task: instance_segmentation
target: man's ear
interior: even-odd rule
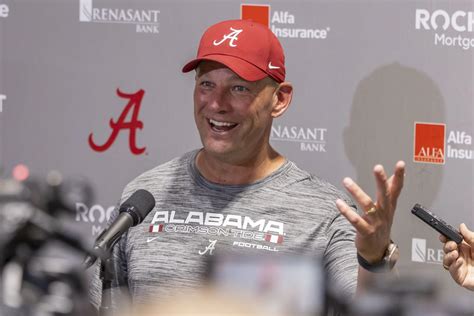
[[[287,82],[284,82],[279,84],[277,89],[275,90],[273,98],[273,102],[272,117],[276,118],[282,115],[286,111],[289,106],[291,102],[293,92],[293,88],[291,83]]]

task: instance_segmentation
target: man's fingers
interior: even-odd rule
[[[447,241],[443,247],[443,251],[447,254],[452,251],[457,250],[457,244],[453,241]]]
[[[361,206],[365,209],[363,211],[370,209],[373,205],[372,199],[350,178],[344,178],[343,183],[344,186],[348,191],[354,198],[360,206]]]
[[[396,163],[394,175],[390,178],[391,186],[390,188],[392,197],[393,198],[397,200],[403,187],[405,174],[405,167],[406,165],[404,161],[399,161]]]
[[[470,231],[464,223],[463,222],[460,226],[460,231],[463,236],[463,239],[472,247],[474,247],[474,232]]]
[[[447,242],[447,238],[443,235],[439,235],[439,239],[442,243],[446,243]]]
[[[446,254],[443,259],[443,265],[446,266],[450,267],[458,258],[459,257],[459,253],[456,251],[451,251],[453,252],[446,253]]]
[[[370,230],[370,225],[346,203],[342,200],[341,199],[337,199],[336,201],[336,205],[342,215],[355,227],[357,231],[363,235],[369,234]]]
[[[377,189],[377,204],[385,207],[389,201],[387,200],[388,196],[388,187],[387,176],[384,169],[382,165],[376,165],[373,170],[376,181]]]
[[[449,271],[452,277],[458,284],[462,285],[464,279],[462,266],[464,265],[464,261],[462,257],[460,256],[450,265],[449,266]]]
[[[455,269],[459,269],[464,263],[464,259],[460,256],[459,256],[454,263],[453,268]]]

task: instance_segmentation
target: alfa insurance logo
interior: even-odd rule
[[[414,162],[422,162],[436,164],[445,164],[445,134],[446,124],[415,122],[414,151]]]
[[[449,12],[441,9],[435,10],[429,10],[422,8],[424,9],[416,9],[415,14],[415,28],[418,30],[427,31],[433,34],[433,43],[436,45],[451,47],[457,47],[466,50],[474,48],[474,38],[472,34],[474,31],[474,12],[459,10],[453,12]]]
[[[414,262],[424,263],[441,264],[444,256],[444,252],[440,249],[436,249],[427,247],[426,239],[414,238],[412,240],[412,247],[411,260]]]
[[[415,122],[414,135],[414,161],[420,163],[445,164],[447,159],[466,160],[474,160],[474,150],[472,147],[472,136],[469,132],[461,130],[451,130],[448,132],[446,128],[446,124],[440,123],[435,123]]]
[[[314,39],[327,39],[331,27],[316,28],[310,27],[303,27],[297,22],[296,15],[284,10],[274,10],[272,14],[270,5],[241,4],[241,19],[252,20],[258,23],[268,26],[277,37],[282,38]]]
[[[159,18],[160,11],[158,10],[132,9],[95,7],[93,5],[93,0],[80,0],[79,9],[79,21],[82,22],[107,23],[126,24],[134,25],[137,33],[146,33],[159,34]]]

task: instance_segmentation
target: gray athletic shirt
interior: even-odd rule
[[[353,205],[352,201],[343,193],[327,182],[300,169],[293,162],[287,161],[277,170],[267,177],[249,185],[223,185],[209,182],[200,174],[195,165],[196,150],[143,173],[127,185],[122,196],[122,202],[138,189],[145,189],[151,192],[156,200],[156,205],[140,225],[133,227],[121,239],[114,249],[116,276],[114,287],[121,287],[128,291],[134,304],[165,298],[176,289],[197,287],[202,283],[208,257],[223,252],[240,252],[270,255],[275,254],[307,254],[323,257],[325,266],[334,284],[345,294],[352,296],[355,292],[358,267],[354,242],[355,230],[336,208],[335,201],[340,198]],[[91,301],[97,307],[100,303],[101,287],[97,266],[91,285]],[[113,305],[117,305],[119,290],[113,289]]]

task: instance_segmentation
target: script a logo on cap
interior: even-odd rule
[[[214,40],[213,43],[214,46],[218,46],[225,42],[227,40],[229,40],[229,46],[234,47],[238,46],[235,43],[234,45],[234,41],[238,40],[238,35],[244,30],[240,29],[235,29],[231,27],[230,28],[230,29],[232,32],[228,34],[225,34],[221,40],[220,41]]]

